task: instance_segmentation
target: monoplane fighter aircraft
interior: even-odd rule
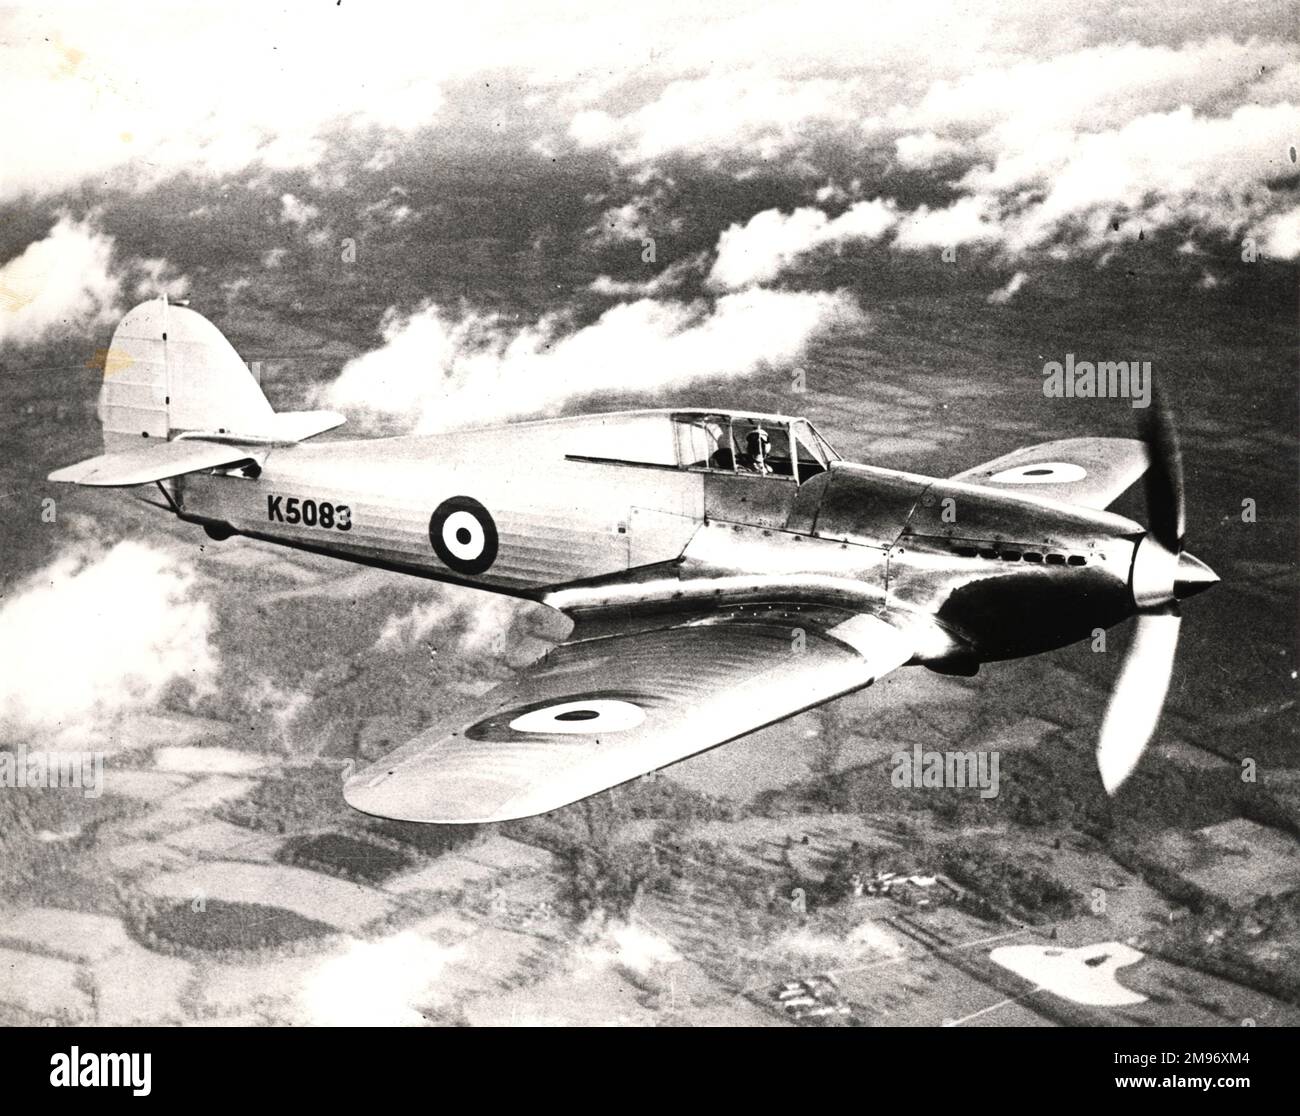
[[[360,811],[395,819],[445,823],[493,822],[545,812],[640,776],[872,683],[903,664],[968,675],[982,662],[1031,655],[1079,641],[1137,614],[1137,631],[1100,731],[1098,757],[1103,783],[1112,793],[1133,770],[1153,732],[1167,691],[1179,623],[1178,602],[1217,582],[1214,572],[1184,549],[1184,497],[1179,453],[1167,414],[1154,406],[1142,440],[1077,437],[1022,449],[944,479],[844,461],[809,422],[797,417],[687,408],[586,415],[430,436],[309,442],[344,420],[328,412],[275,413],[234,349],[214,326],[193,310],[159,300],[138,305],[120,322],[109,349],[100,404],[105,453],[51,474],[51,480],[101,486],[157,484],[173,513],[219,540],[237,534],[395,571],[542,602],[573,620],[566,640],[515,678],[484,695],[477,713],[433,726],[346,782],[344,798]],[[1105,509],[1145,473],[1149,527]]]

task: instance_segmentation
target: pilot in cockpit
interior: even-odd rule
[[[736,460],[737,466],[745,471],[762,475],[769,475],[773,471],[766,461],[770,442],[767,432],[760,427],[748,433],[746,437],[746,447],[745,452],[738,454]]]

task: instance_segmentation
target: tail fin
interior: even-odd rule
[[[218,458],[241,459],[214,449],[213,444],[241,447],[299,442],[343,423],[343,416],[328,411],[275,413],[246,365],[220,331],[200,314],[185,307],[167,303],[166,297],[136,305],[119,323],[106,354],[100,408],[105,455],[56,472],[51,479],[100,484],[139,484],[139,477],[162,479],[211,465]],[[176,446],[162,449],[177,440],[204,442],[210,448]],[[205,464],[181,467],[197,460]]]
[[[344,418],[330,412],[275,413],[237,352],[215,326],[198,313],[183,306],[171,305],[165,297],[138,305],[123,318],[114,333],[106,358],[100,409],[105,451],[140,448],[142,437],[171,439],[179,434],[258,443],[301,440],[340,424]]]

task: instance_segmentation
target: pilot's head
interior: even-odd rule
[[[769,438],[765,430],[758,428],[749,433],[746,438],[747,455],[756,460],[762,460],[767,455],[769,444]]]

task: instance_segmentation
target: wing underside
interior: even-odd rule
[[[866,685],[912,658],[912,644],[899,629],[871,615],[807,608],[713,615],[658,628],[590,639],[572,638],[514,679],[484,696],[478,712],[433,727],[350,779],[343,794],[360,811],[396,819],[453,824],[502,821],[547,812],[657,769]]]

